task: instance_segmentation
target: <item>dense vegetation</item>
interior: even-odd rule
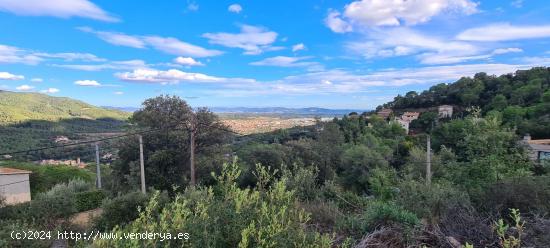
[[[178,97],[161,96],[145,101],[142,109],[134,113],[130,119],[134,130],[159,129],[143,135],[148,194],[139,193],[139,156],[136,137],[130,137],[119,142],[119,159],[106,170],[104,193],[93,193],[87,188],[67,185],[57,186],[30,203],[0,209],[0,217],[9,216],[0,222],[0,236],[5,237],[10,228],[44,227],[46,220],[67,218],[55,209],[36,215],[23,216],[16,214],[30,210],[28,205],[38,208],[49,198],[44,195],[70,195],[58,208],[68,213],[97,206],[102,194],[107,198],[100,203],[104,211],[86,231],[93,229],[123,233],[165,232],[175,236],[179,233],[189,233],[189,239],[148,239],[79,241],[76,245],[85,247],[385,247],[550,247],[550,162],[528,160],[528,150],[521,141],[520,125],[512,125],[506,111],[488,107],[494,100],[487,96],[483,100],[462,96],[463,103],[458,104],[459,117],[437,121],[424,117],[422,129],[430,133],[431,147],[427,147],[428,134],[407,135],[399,125],[374,116],[352,114],[327,122],[318,122],[315,126],[291,128],[268,133],[236,137],[221,124],[217,116],[205,109],[194,110]],[[474,81],[486,88],[485,82],[510,77],[512,82],[543,77],[548,74],[547,69],[536,68],[530,71],[497,77],[478,75],[473,79],[465,78],[445,87],[453,88],[467,81]],[[539,111],[547,106],[548,80],[542,79],[539,98],[516,104],[519,108]],[[196,133],[196,148],[197,185],[190,187],[189,139],[191,129]],[[447,99],[424,105],[405,104],[395,108],[432,108],[439,104],[457,104]],[[431,150],[431,173],[427,173],[427,149]],[[476,87],[470,86],[458,90],[458,96]],[[519,119],[519,123],[534,121],[527,115]],[[11,246],[28,247],[12,240]],[[543,111],[537,118],[547,118],[548,113]],[[541,121],[545,131],[550,125]],[[428,93],[410,98],[419,99]],[[75,228],[68,225],[60,228]]]
[[[86,182],[93,183],[95,180],[95,174],[89,171],[70,166],[60,165],[45,165],[41,166],[31,163],[9,162],[1,162],[0,166],[25,170],[31,171],[32,172],[29,177],[31,194],[33,197],[39,194],[47,191],[57,184],[67,183],[75,178]]]
[[[129,114],[121,111],[105,109],[93,106],[86,103],[68,98],[53,97],[37,93],[19,93],[4,91],[0,91],[0,153],[7,153],[20,150],[25,150],[31,147],[46,147],[56,145],[55,138],[59,136],[65,136],[73,141],[87,139],[88,133],[100,133],[119,132],[124,131]],[[83,159],[92,159],[92,153],[81,148],[67,148],[63,150],[47,150],[26,154],[13,154],[17,158],[27,160],[71,158],[81,157]]]
[[[522,135],[528,133],[534,137],[543,138],[550,138],[550,91],[550,68],[540,67],[499,76],[492,76],[485,73],[478,73],[472,78],[466,77],[450,84],[443,83],[435,85],[420,93],[413,91],[408,92],[403,96],[397,95],[394,100],[379,107],[393,108],[398,111],[418,109],[432,111],[439,105],[446,104],[455,106],[455,112],[457,116],[464,116],[464,112],[468,112],[468,108],[475,106],[479,107],[484,114],[491,113],[500,117],[506,126],[517,128],[518,134]]]

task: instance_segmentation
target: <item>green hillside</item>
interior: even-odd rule
[[[129,114],[121,111],[99,108],[80,101],[64,97],[54,97],[43,94],[35,93],[20,93],[4,91],[0,91],[0,124],[12,124],[32,120],[58,121],[62,119],[78,118],[89,119],[94,119],[107,118],[119,120],[126,120]]]
[[[478,109],[484,115],[491,115],[498,116],[509,127],[516,129],[518,134],[523,135],[528,133],[537,138],[550,138],[550,90],[550,67],[538,67],[527,70],[519,70],[513,73],[497,76],[478,73],[472,78],[464,77],[453,83],[449,84],[442,83],[431,87],[423,92],[410,91],[403,96],[399,95],[390,102],[378,107],[378,109],[385,108],[391,108],[398,113],[406,111],[417,111],[422,112],[418,121],[411,123],[412,127],[419,126],[430,127],[430,122],[437,113],[437,106],[444,104],[453,105],[455,110],[454,117],[462,117],[469,114],[468,109]]]

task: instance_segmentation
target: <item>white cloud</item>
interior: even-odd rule
[[[143,38],[147,43],[156,49],[169,54],[182,56],[201,57],[210,57],[220,55],[224,52],[216,50],[211,50],[198,46],[178,40],[178,39],[170,37],[151,36],[147,36]]]
[[[522,8],[523,6],[524,0],[514,0],[509,4],[512,6],[516,8]]]
[[[306,46],[302,43],[298,43],[300,44],[296,44],[292,46],[292,51],[295,52],[302,50],[305,50],[306,48]]]
[[[351,32],[354,26],[361,27],[366,27],[387,26],[414,25],[430,21],[433,17],[445,12],[458,12],[466,14],[472,14],[477,12],[477,3],[470,0],[394,0],[390,1],[372,0],[361,0],[352,2],[344,7],[344,11],[342,17],[339,11],[330,11],[325,20],[325,24],[333,31],[338,33]]]
[[[49,88],[45,90],[40,91],[43,93],[47,93],[52,94],[58,93],[60,90],[56,88]]]
[[[344,14],[347,17],[362,24],[369,26],[379,26],[388,25],[392,26],[399,25],[403,22],[409,25],[413,25],[426,22],[435,16],[446,10],[451,10],[463,12],[466,14],[471,14],[477,12],[477,3],[467,0],[418,0],[414,1],[406,0],[386,1],[370,0],[354,1],[346,6]]]
[[[139,69],[132,72],[115,73],[115,76],[120,79],[124,81],[136,82],[151,83],[160,83],[164,84],[169,83],[178,83],[182,81],[189,82],[219,82],[224,81],[224,78],[214,77],[199,73],[190,73],[181,71],[176,69],[172,69],[165,71],[149,69]]]
[[[34,83],[40,83],[44,81],[42,78],[32,78],[30,81]]]
[[[271,44],[275,42],[278,35],[276,32],[270,31],[265,28],[261,27],[246,25],[241,25],[241,33],[204,33],[202,36],[208,39],[211,44],[216,44],[233,48],[240,48],[244,50],[244,54],[253,55],[260,54],[267,51],[279,50],[283,48],[273,46]]]
[[[362,41],[349,42],[345,45],[348,50],[355,54],[361,55],[368,59],[381,57],[380,58],[411,55],[419,55],[418,58],[422,63],[429,64],[448,63],[456,57],[474,56],[480,54],[484,50],[476,46],[467,42],[450,40],[443,38],[426,35],[407,28],[393,28],[384,30],[370,31],[368,40]]]
[[[101,84],[95,80],[78,80],[73,83],[76,85],[82,86],[99,87],[103,85]]]
[[[0,45],[0,63],[21,64],[35,65],[43,61],[43,59],[22,49],[12,46]]]
[[[114,32],[100,31],[96,31],[89,27],[78,27],[77,29],[87,33],[91,33],[95,34],[99,38],[111,44],[119,46],[125,46],[135,48],[145,48],[146,45],[144,41],[137,37],[132,36],[121,33]]]
[[[33,55],[44,58],[50,58],[61,59],[67,61],[78,61],[97,62],[106,61],[106,59],[100,58],[95,55],[88,53],[34,53]]]
[[[53,64],[52,66],[71,69],[77,70],[88,71],[94,71],[109,70],[107,69],[114,70],[130,70],[144,68],[148,67],[146,63],[142,60],[129,60],[125,61],[114,61],[106,63],[100,64]]]
[[[525,39],[545,38],[550,37],[550,25],[528,26],[516,26],[505,23],[497,23],[475,28],[468,29],[459,34],[456,38],[460,40],[473,41],[483,41],[487,42],[500,41],[505,41]]]
[[[0,0],[0,11],[11,12],[17,15],[28,16],[52,16],[62,18],[80,17],[109,22],[117,22],[119,19],[109,14],[88,0],[57,0],[53,1],[39,0]]]
[[[492,54],[497,55],[509,53],[519,53],[524,51],[520,48],[498,48],[493,51]]]
[[[34,86],[26,85],[21,85],[15,88],[20,91],[29,91],[34,89],[35,88]]]
[[[0,72],[0,80],[20,80],[24,79],[24,76],[20,75],[15,75],[8,72]]]
[[[192,1],[194,2],[189,2],[188,0],[187,10],[192,11],[197,11],[199,10],[199,6],[196,2]]]
[[[78,29],[82,31],[94,34],[103,40],[114,45],[143,49],[149,46],[164,53],[181,56],[202,57],[210,57],[223,54],[223,52],[216,50],[211,50],[185,42],[172,37],[164,37],[151,35],[149,36],[144,36],[128,35],[123,33],[102,31],[96,31],[88,27],[79,27]]]
[[[236,13],[240,13],[242,10],[242,6],[238,4],[232,4],[228,7],[228,11],[231,12]]]
[[[353,30],[352,25],[347,22],[343,20],[340,16],[340,12],[336,11],[330,11],[328,15],[325,19],[325,25],[330,28],[333,32],[339,33],[343,33],[350,32]]]
[[[79,61],[93,62],[97,62],[106,61],[106,59],[100,58],[98,56],[88,53],[75,53],[71,52],[57,53],[50,53],[33,51],[6,45],[0,45],[0,63],[21,64],[35,65],[47,60]]]
[[[174,59],[174,63],[181,64],[179,65],[192,66],[203,66],[204,64],[190,57],[181,57],[181,56]]]
[[[125,93],[121,91],[115,91],[117,92],[113,92],[113,94],[118,95],[122,95]]]
[[[303,56],[305,57],[295,57],[279,56],[275,56],[277,57],[272,57],[268,58],[258,61],[250,63],[250,65],[261,66],[267,66],[288,67],[294,67],[309,66],[316,65],[319,63],[313,62],[303,62],[303,60],[309,59],[312,57]]]

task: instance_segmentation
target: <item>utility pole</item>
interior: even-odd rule
[[[143,144],[143,139],[142,135],[139,135],[139,141],[140,159],[140,167],[141,185],[141,190],[143,194],[146,194],[145,175],[144,163]]]
[[[427,185],[430,185],[431,183],[431,144],[431,139],[429,133],[427,136],[427,148],[426,167],[426,181]]]
[[[196,184],[195,165],[195,160],[194,156],[195,150],[195,136],[197,127],[196,126],[196,117],[194,113],[192,113],[191,121],[190,126],[190,167],[191,179],[190,184],[193,188]]]
[[[102,188],[101,179],[100,161],[99,152],[99,143],[96,142],[95,144],[96,156],[96,180],[97,188],[100,189]]]

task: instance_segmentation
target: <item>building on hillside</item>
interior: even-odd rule
[[[406,112],[401,116],[401,120],[410,122],[419,118],[420,113],[418,112]]]
[[[377,115],[383,118],[384,119],[388,119],[389,117],[393,112],[393,110],[391,109],[383,109],[379,111],[378,110]]]
[[[68,137],[64,136],[57,136],[54,141],[56,142],[54,143],[66,143],[70,141]]]
[[[528,146],[530,153],[529,151],[529,156],[531,160],[541,162],[539,161],[546,160],[550,160],[550,139],[543,139],[533,140],[529,134],[525,135],[523,140]]]
[[[29,174],[33,173],[30,171],[4,167],[0,167],[0,196],[5,200],[5,204],[10,205],[20,203],[27,202],[31,200]]]
[[[410,121],[405,120],[398,118],[395,119],[395,121],[404,129],[405,129],[407,135],[409,132],[409,127]]]
[[[438,117],[441,118],[451,118],[453,114],[453,106],[449,105],[440,105],[438,108]]]
[[[81,162],[80,158],[75,159],[77,160],[56,160],[50,159],[37,161],[34,163],[37,163],[41,165],[64,165],[77,167],[81,168],[85,168],[86,166],[86,164],[82,162]]]

